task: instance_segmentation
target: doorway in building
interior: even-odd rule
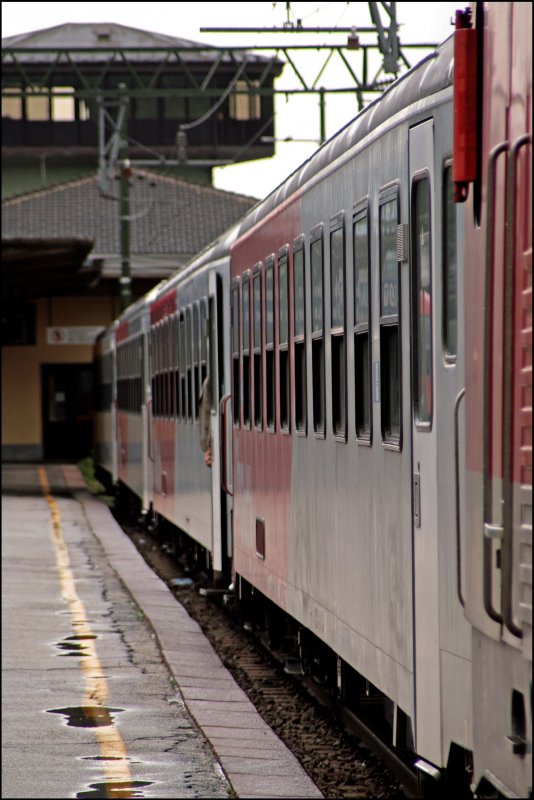
[[[45,460],[58,460],[75,461],[90,455],[93,442],[93,373],[91,364],[50,364],[41,366],[43,413],[43,448]]]

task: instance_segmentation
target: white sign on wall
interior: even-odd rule
[[[90,345],[94,344],[96,338],[104,328],[103,326],[82,326],[56,327],[47,327],[47,343],[51,345]]]

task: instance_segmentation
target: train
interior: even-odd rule
[[[532,322],[531,3],[475,3],[457,12],[454,33],[372,102],[234,226],[182,269],[129,307],[96,341],[95,460],[99,471],[142,516],[170,536],[176,549],[208,570],[214,585],[233,592],[244,623],[265,632],[273,647],[288,647],[288,664],[330,688],[347,708],[362,714],[393,748],[408,755],[424,786],[440,786],[447,796],[526,797],[532,794]],[[198,431],[203,413],[208,422],[210,458],[207,463]]]

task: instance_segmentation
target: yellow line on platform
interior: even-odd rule
[[[77,594],[67,546],[62,534],[59,508],[51,493],[45,467],[39,467],[39,477],[43,493],[50,509],[52,524],[52,537],[56,552],[56,562],[64,598],[72,615],[72,624],[78,636],[93,636],[84,605]],[[130,782],[131,776],[125,743],[116,727],[110,720],[110,725],[94,728],[103,762],[107,783]],[[104,707],[108,694],[108,688],[92,637],[83,642],[88,654],[80,659],[85,681],[85,689],[82,703],[86,716],[90,716],[92,707],[96,716],[101,716],[100,710]]]

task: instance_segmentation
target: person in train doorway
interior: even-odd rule
[[[203,383],[199,400],[199,410],[200,440],[201,448],[204,453],[204,463],[211,468],[212,462],[211,424],[211,407],[212,403],[211,384],[211,378],[208,374]]]

